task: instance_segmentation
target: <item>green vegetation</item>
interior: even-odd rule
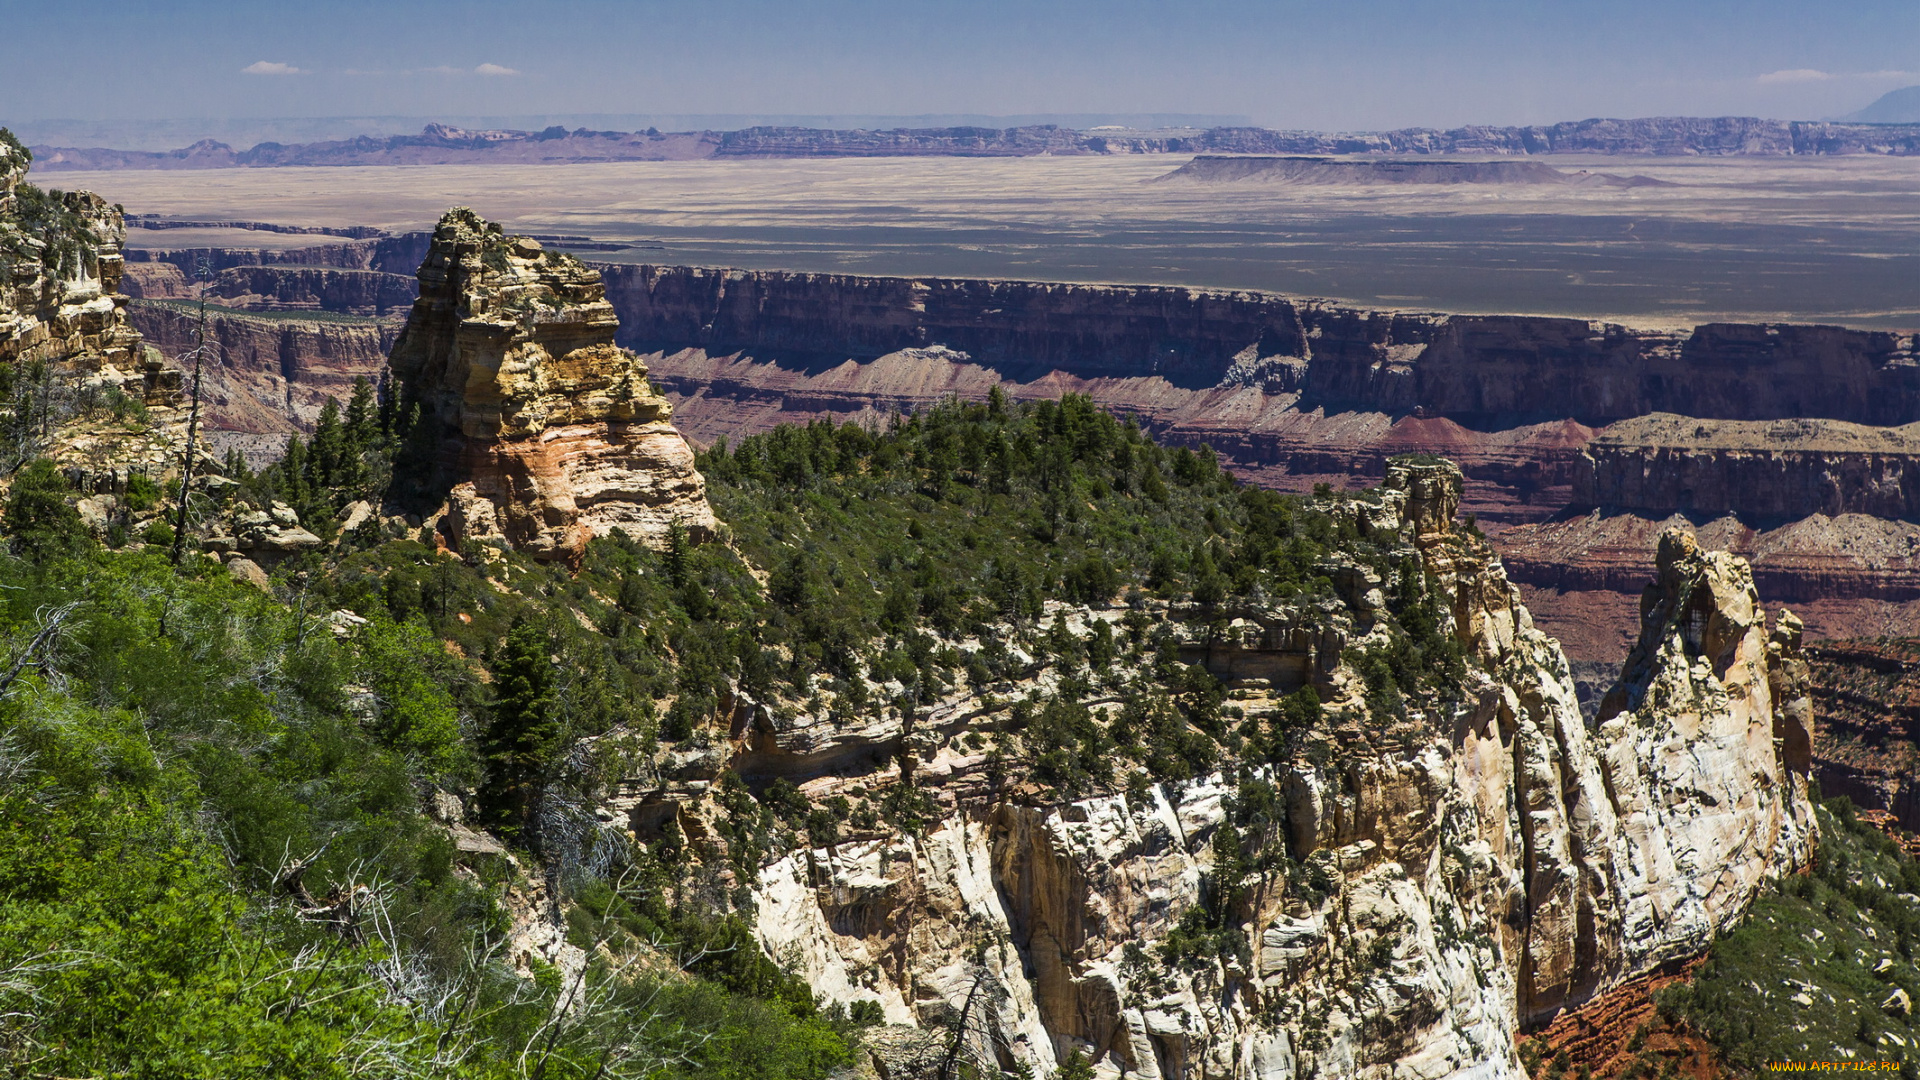
[[[1911,1051],[1920,1037],[1913,1015],[1880,1006],[1899,989],[1912,999],[1920,996],[1920,978],[1913,961],[1920,944],[1920,866],[1883,833],[1857,820],[1847,799],[1832,799],[1816,810],[1822,837],[1813,872],[1784,878],[1756,902],[1740,926],[1717,943],[1691,983],[1672,986],[1656,998],[1663,1017],[1701,1032],[1738,1069],[1758,1073],[1768,1061],[1893,1060],[1903,1062],[1901,1076],[1920,1074]]]
[[[56,189],[45,189],[22,181],[12,190],[12,211],[7,222],[0,222],[0,265],[11,279],[19,262],[37,262],[54,278],[73,278],[91,266],[96,254],[97,237],[73,197]],[[24,171],[33,154],[6,128],[0,128],[0,158]]]
[[[419,610],[396,619],[382,612],[347,639],[328,632],[296,570],[279,600],[234,581],[212,564],[177,572],[161,554],[112,554],[78,544],[62,520],[59,475],[37,464],[15,486],[7,519],[17,557],[0,559],[0,1072],[10,1075],[166,1077],[286,1076],[817,1077],[846,1057],[843,1029],[816,1011],[811,995],[761,955],[740,922],[701,920],[645,852],[621,857],[618,870],[576,876],[582,896],[612,914],[623,937],[573,980],[552,969],[522,980],[503,964],[501,890],[515,873],[496,857],[459,856],[449,835],[419,812],[426,792],[469,785],[481,776],[485,728],[496,707],[478,667],[451,654]],[[537,663],[528,650],[504,649],[499,668]],[[538,704],[508,691],[503,710]]]
[[[1060,676],[1048,691],[998,700],[973,734],[997,778],[1035,779],[1057,798],[1104,790],[1150,799],[1149,785],[1294,755],[1327,708],[1309,687],[1250,712],[1233,703],[1203,662],[1240,612],[1325,621],[1348,611],[1327,574],[1334,553],[1381,582],[1388,608],[1362,670],[1373,706],[1415,724],[1442,704],[1459,661],[1424,577],[1395,541],[1363,537],[1350,501],[1294,498],[1238,485],[1206,450],[1166,449],[1079,397],[1015,406],[996,394],[987,403],[950,403],[877,429],[823,424],[778,429],[699,459],[733,544],[698,544],[676,529],[660,551],[618,535],[591,543],[579,567],[552,566],[492,547],[445,551],[445,537],[370,520],[329,551],[278,565],[269,598],[206,562],[171,569],[159,553],[109,553],[80,544],[64,476],[42,461],[20,472],[5,508],[10,558],[0,560],[0,623],[16,674],[0,676],[0,997],[0,1058],[15,1070],[67,1076],[348,1075],[363,1061],[400,1076],[818,1077],[840,1062],[874,1010],[820,1011],[808,989],[757,949],[747,879],[777,853],[858,833],[924,831],[944,808],[885,760],[883,780],[814,805],[794,784],[727,772],[712,786],[710,830],[692,834],[671,818],[639,844],[592,812],[613,783],[657,769],[664,749],[695,756],[720,743],[744,701],[841,722],[905,714],[964,687],[987,697],[1048,665]],[[255,473],[231,458],[229,500],[291,503],[323,535],[353,499],[378,500],[408,468],[422,427],[364,381],[279,463]],[[1284,872],[1311,887],[1325,871],[1286,862],[1282,808],[1272,786],[1246,769],[1228,824],[1212,837],[1217,874],[1156,963],[1185,966],[1245,948],[1236,927],[1252,875]],[[568,902],[568,939],[592,958],[576,975],[534,963],[526,979],[504,966],[502,905],[528,882],[503,856],[465,852],[424,812],[450,792]],[[166,496],[129,484],[129,500]]]

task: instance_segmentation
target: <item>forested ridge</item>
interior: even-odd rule
[[[364,526],[331,553],[277,566],[269,596],[199,558],[171,566],[161,535],[109,548],[87,538],[58,470],[34,465],[17,476],[7,507],[0,608],[7,634],[0,874],[0,1054],[18,1075],[545,1075],[817,1076],[845,1058],[859,1028],[758,952],[740,880],[767,852],[845,827],[917,829],[928,810],[902,788],[846,814],[810,807],[789,784],[753,789],[730,775],[717,795],[729,824],[725,859],[686,843],[632,844],[591,818],[592,796],[672,745],[709,742],[741,696],[800,705],[825,681],[898,691],[842,707],[907,708],[959,680],[1000,678],[1005,652],[954,648],[969,633],[1077,658],[1086,682],[1123,656],[1151,656],[1151,629],[1133,618],[1130,639],[1080,641],[1039,618],[1048,599],[1117,604],[1126,594],[1221,605],[1236,596],[1316,589],[1310,562],[1337,540],[1332,520],[1298,500],[1236,486],[1205,453],[1166,450],[1080,399],[1011,407],[998,397],[898,419],[881,430],[825,425],[783,429],[701,457],[732,543],[691,544],[677,533],[661,552],[616,537],[595,543],[575,572],[499,550],[454,552],[390,523]],[[229,459],[238,501],[288,501],[321,527],[353,498],[378,498],[396,466],[406,469],[405,426],[366,387],[259,474]],[[1140,760],[1177,776],[1213,765],[1226,738],[1218,689],[1199,671],[1163,656],[1146,677],[1164,684],[1165,711],[1122,742]],[[502,960],[509,884],[538,877],[569,898],[571,939],[597,951],[583,978],[510,971]],[[1032,738],[1059,742],[1040,772],[1066,792],[1124,781],[1085,764],[1106,736],[1069,702],[1035,703]],[[448,794],[517,852],[517,860],[462,852],[429,811]]]
[[[1351,660],[1382,734],[1417,741],[1460,694],[1465,665],[1416,557],[1356,523],[1376,492],[1291,497],[1237,483],[1206,450],[1168,449],[1080,397],[1038,403],[954,402],[878,424],[787,426],[699,456],[725,536],[698,544],[676,530],[662,551],[616,536],[594,541],[577,567],[537,562],[500,547],[448,550],[444,535],[376,515],[346,535],[335,522],[354,500],[378,500],[420,466],[407,411],[367,385],[257,474],[233,457],[221,498],[264,506],[284,499],[337,546],[281,562],[264,592],[199,557],[170,563],[166,536],[88,538],[58,469],[29,465],[7,496],[0,584],[0,1071],[23,1076],[823,1077],[849,1061],[878,1011],[827,1006],[756,944],[749,882],[769,857],[858,835],[917,834],[950,809],[916,786],[908,762],[881,762],[871,783],[816,806],[792,782],[721,771],[711,788],[713,833],[635,835],[596,812],[609,793],[726,749],[740,715],[908,716],[958,691],[1027,686],[964,737],[989,756],[998,797],[1054,802],[1186,781],[1218,769],[1237,779],[1230,820],[1211,840],[1219,885],[1140,967],[1235,951],[1236,867],[1313,879],[1315,868],[1286,861],[1275,788],[1255,768],[1301,751],[1324,707],[1310,686],[1261,711],[1240,709],[1191,650],[1249,611],[1336,621],[1350,608],[1331,575],[1357,565],[1383,584],[1382,632]],[[572,973],[511,952],[513,918],[552,899],[586,962]],[[471,842],[479,829],[505,842],[505,854]],[[1708,990],[1675,1009],[1717,1009]]]

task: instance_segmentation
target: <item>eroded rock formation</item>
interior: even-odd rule
[[[1587,444],[1587,466],[1576,471],[1572,494],[1576,506],[1637,510],[1732,512],[1751,518],[1796,519],[1814,515],[1858,514],[1920,521],[1920,423],[1878,428],[1834,420],[1805,418],[1767,422],[1716,420],[1657,413],[1611,425]]]
[[[500,541],[545,558],[575,558],[590,537],[621,529],[638,539],[662,544],[676,522],[695,536],[710,535],[717,528],[689,447],[669,421],[672,405],[649,386],[646,366],[613,341],[619,323],[597,273],[527,237],[511,237],[463,207],[442,217],[419,273],[419,297],[392,353],[392,372],[440,433],[437,476],[450,486],[448,524],[457,543]]]
[[[1770,638],[1744,563],[1676,533],[1665,539],[1640,643],[1602,721],[1583,721],[1563,655],[1533,624],[1490,548],[1452,526],[1459,474],[1444,464],[1394,466],[1379,501],[1347,504],[1360,535],[1413,557],[1443,593],[1448,629],[1467,654],[1470,691],[1456,713],[1403,720],[1371,715],[1350,659],[1368,647],[1371,623],[1361,589],[1317,636],[1275,632],[1288,617],[1250,612],[1235,623],[1242,649],[1276,653],[1261,677],[1229,681],[1248,710],[1301,683],[1323,687],[1325,713],[1289,759],[1236,778],[1216,775],[1064,803],[994,788],[985,751],[963,735],[1006,703],[960,695],[856,741],[906,755],[912,777],[945,809],[924,837],[858,839],[789,856],[764,868],[755,889],[762,942],[832,1001],[877,1001],[892,1022],[961,1022],[984,1059],[1046,1071],[1077,1047],[1111,1075],[1168,1077],[1519,1076],[1513,1033],[1673,960],[1695,955],[1743,913],[1762,882],[1807,860],[1814,841],[1804,753],[1808,723],[1795,620],[1785,614]],[[737,764],[790,778],[817,800],[844,784],[887,781],[827,752],[819,723],[770,719],[737,733]],[[1221,830],[1250,827],[1245,801],[1265,787],[1278,799],[1257,818],[1284,839],[1282,863],[1222,883]],[[1177,927],[1224,890],[1244,897],[1228,921],[1233,947],[1168,952]],[[633,809],[642,831],[677,799],[705,785],[671,785]],[[1121,613],[1057,610],[1072,626]]]
[[[126,297],[118,294],[125,229],[121,210],[91,192],[47,192],[23,184],[31,158],[10,135],[0,135],[0,253],[4,253],[6,272],[0,279],[0,363],[81,363],[94,375],[108,369],[129,374],[140,374],[145,363],[139,336],[127,323]]]
[[[1861,634],[1920,591],[1920,527],[1891,514],[1910,503],[1912,466],[1891,426],[1920,415],[1920,371],[1913,335],[1779,324],[1705,324],[1689,330],[1645,330],[1569,319],[1378,312],[1254,292],[623,266],[604,269],[626,344],[648,353],[688,435],[704,442],[822,415],[847,419],[924,406],[951,394],[978,398],[996,383],[1015,398],[1085,392],[1106,407],[1137,416],[1165,442],[1212,445],[1244,479],[1293,491],[1380,477],[1393,455],[1427,451],[1458,461],[1467,479],[1463,507],[1492,532],[1518,582],[1550,592],[1543,615],[1584,661],[1618,661],[1617,634],[1634,634],[1633,601],[1662,528],[1687,523],[1751,559],[1767,594],[1805,606],[1809,628],[1818,634]],[[1565,509],[1625,502],[1595,522]],[[1778,453],[1760,447],[1777,426],[1791,437]],[[1561,605],[1559,595],[1584,590],[1593,603]],[[1607,633],[1586,634],[1597,614]]]
[[[622,340],[633,347],[861,363],[904,350],[942,347],[950,358],[1020,381],[1049,373],[1081,379],[1139,380],[1186,392],[1250,386],[1275,395],[1298,394],[1301,411],[1352,409],[1437,416],[1479,425],[1571,417],[1591,426],[1661,411],[1728,419],[1832,418],[1871,424],[1906,423],[1920,410],[1920,372],[1911,335],[1786,324],[1705,324],[1688,331],[1647,330],[1564,318],[1380,312],[1262,293],[1160,286],[1115,286],[936,278],[914,279],[636,265],[604,268],[609,294],[622,320]]]
[[[206,369],[203,387],[204,420],[210,428],[227,432],[279,436],[309,430],[329,398],[346,403],[357,378],[378,382],[399,329],[395,323],[254,316],[209,305],[206,335],[220,362]],[[187,355],[197,341],[197,319],[190,305],[165,305],[136,302],[130,309],[131,322],[153,346],[172,359]]]

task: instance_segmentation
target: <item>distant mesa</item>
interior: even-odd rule
[[[1920,123],[1920,84],[1890,91],[1863,109],[1842,118],[1846,121],[1861,123],[1886,124],[1909,124]]]
[[[1643,175],[1624,176],[1580,170],[1569,172],[1539,162],[1518,160],[1474,161],[1402,160],[1346,160],[1327,157],[1289,156],[1233,156],[1201,155],[1167,174],[1150,179],[1149,183],[1173,182],[1219,184],[1248,182],[1308,185],[1548,185],[1629,188],[1675,185]]]
[[[245,151],[211,138],[171,151],[33,146],[35,172],[114,170],[182,170],[303,166],[560,164],[745,158],[994,157],[1166,154],[1451,156],[1525,157],[1541,153],[1664,156],[1747,156],[1920,155],[1920,124],[1807,122],[1738,117],[1655,117],[1623,120],[1599,118],[1528,127],[1469,126],[1445,130],[1412,128],[1383,132],[1284,131],[1250,127],[1142,131],[1103,125],[1083,131],[1056,125],[858,129],[763,126],[724,131],[609,131],[551,125],[539,131],[468,129],[434,122],[415,135],[367,136],[303,143],[262,142]]]

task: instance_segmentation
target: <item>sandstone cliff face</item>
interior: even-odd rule
[[[669,422],[672,406],[647,383],[645,364],[612,342],[619,323],[596,274],[571,257],[544,251],[536,240],[512,237],[460,207],[443,216],[419,273],[420,295],[392,352],[392,372],[444,434],[437,466],[452,485],[449,521],[458,542],[500,540],[544,558],[577,556],[589,538],[619,528],[640,539],[660,544],[676,522],[696,535],[711,535],[717,527],[687,444]]]
[[[141,372],[145,359],[125,314],[126,297],[118,295],[125,227],[121,211],[91,192],[46,193],[23,186],[30,158],[9,138],[0,139],[0,255],[6,272],[0,276],[0,363],[79,362],[91,373],[111,369],[127,375]]]
[[[1005,704],[960,697],[852,742],[907,748],[915,781],[949,809],[923,838],[858,841],[791,855],[764,868],[755,889],[764,946],[794,963],[829,1000],[876,1000],[892,1022],[927,1023],[961,1016],[981,1057],[1046,1073],[1072,1047],[1087,1051],[1104,1074],[1147,1077],[1518,1076],[1513,1033],[1668,961],[1696,954],[1743,912],[1763,880],[1805,862],[1814,840],[1804,752],[1809,723],[1794,620],[1769,637],[1744,563],[1675,535],[1665,540],[1641,641],[1604,720],[1582,720],[1564,657],[1538,630],[1485,544],[1452,529],[1460,478],[1448,465],[1394,465],[1381,500],[1348,507],[1362,535],[1404,549],[1444,592],[1451,631],[1469,654],[1467,703],[1451,716],[1370,717],[1349,659],[1370,642],[1364,587],[1322,634],[1301,636],[1267,615],[1236,623],[1240,654],[1268,652],[1267,677],[1229,682],[1247,707],[1304,679],[1325,687],[1326,713],[1292,758],[1236,778],[1218,775],[1063,804],[993,793],[978,752],[960,734]],[[1232,919],[1238,948],[1170,964],[1159,952],[1186,915],[1220,890],[1214,835],[1238,820],[1244,780],[1271,783],[1287,858],[1238,882],[1247,898]],[[776,761],[818,798],[852,770],[805,717],[758,726],[750,745],[756,768]],[[1072,624],[1120,613],[1059,610]]]
[[[378,383],[399,328],[392,323],[328,321],[258,317],[209,306],[206,339],[216,350],[217,363],[207,367],[203,376],[203,421],[209,429],[242,433],[284,435],[310,429],[328,398],[348,401],[357,377]],[[187,355],[195,345],[197,321],[190,307],[135,303],[129,311],[131,325],[165,356],[174,359]]]
[[[1015,380],[1053,371],[1083,378],[1157,378],[1185,391],[1239,385],[1301,395],[1300,407],[1412,412],[1475,423],[1571,417],[1591,425],[1661,411],[1728,419],[1832,418],[1872,424],[1904,423],[1920,410],[1920,369],[1911,335],[1782,324],[1705,324],[1685,334],[1545,317],[1441,315],[1368,311],[1268,294],[1155,286],[1104,286],[992,280],[887,278],[641,265],[603,268],[609,295],[622,320],[622,340],[634,348],[753,353],[765,359],[868,360],[903,349],[941,346]]]
[[[1662,414],[1614,424],[1589,443],[1583,468],[1576,470],[1572,495],[1576,506],[1737,513],[1750,519],[1797,519],[1820,513],[1832,517],[1850,513],[1920,521],[1920,423],[1897,428],[1874,428],[1828,420],[1801,419],[1766,423],[1705,420]]]

